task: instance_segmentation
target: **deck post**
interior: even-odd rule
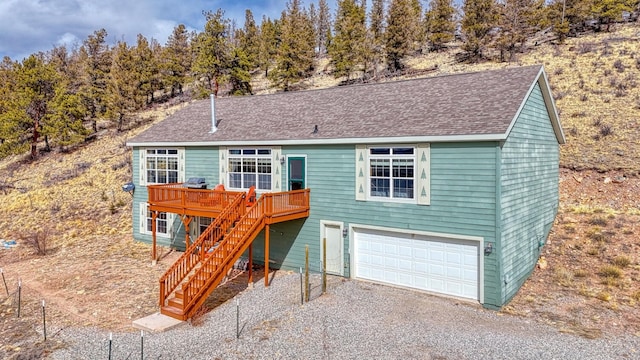
[[[269,245],[270,225],[266,223],[265,232],[265,266],[264,275],[265,287],[269,287]]]
[[[185,227],[185,242],[186,246],[185,250],[189,248],[190,244],[189,237],[190,239],[190,230],[189,225],[193,219],[194,218],[187,215],[183,215],[182,214],[181,219]]]
[[[248,283],[251,288],[253,287],[253,274],[252,270],[253,266],[253,241],[249,246],[248,253],[249,251],[248,275]]]
[[[152,213],[152,261],[154,266],[156,262],[157,261],[156,236],[156,229],[157,211],[151,211]]]

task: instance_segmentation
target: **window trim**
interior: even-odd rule
[[[365,154],[366,158],[365,163],[366,179],[365,198],[367,201],[388,202],[410,204],[418,204],[418,170],[418,147],[414,144],[394,144],[392,145],[371,145],[365,147]],[[409,179],[413,180],[413,198],[408,198],[392,197],[391,195],[394,177],[392,176],[393,170],[393,159],[411,159],[413,162],[413,177]],[[390,159],[389,168],[390,176],[388,177],[390,182],[390,197],[376,196],[371,195],[371,184],[372,180],[371,171],[371,159]],[[409,155],[401,154],[393,154],[393,149],[398,149],[401,148],[410,148],[413,150],[413,154]],[[383,149],[385,148],[389,148],[390,154],[379,154],[371,155],[371,149]]]
[[[146,235],[152,235],[152,230],[147,229],[147,222],[153,218],[148,216],[148,209],[149,205],[145,202],[141,202],[140,205],[140,233]],[[165,213],[166,217],[167,227],[166,225],[167,232],[159,232],[157,223],[156,225],[156,236],[162,238],[172,238],[173,227],[173,223],[175,219],[175,215],[171,213],[163,212],[158,213]],[[156,222],[160,219],[156,218]]]
[[[255,174],[255,181],[256,191],[264,192],[267,191],[272,191],[276,186],[274,183],[278,180],[273,172],[277,162],[275,159],[276,151],[273,147],[232,147],[225,149],[227,156],[225,163],[227,171],[225,175],[228,190],[241,191],[247,191],[249,187],[233,187],[231,178],[232,174],[240,174],[240,179],[241,185],[244,185],[244,178],[245,174],[244,170],[244,162],[240,162],[241,172],[236,172],[232,171],[231,159],[255,159],[255,172],[246,174]],[[260,179],[260,175],[268,175],[270,179],[270,184],[269,188],[259,188]],[[270,171],[262,173],[258,171],[260,167],[259,161],[265,159],[269,160]],[[255,154],[245,154],[244,151],[250,151],[255,149]],[[259,151],[268,151],[270,154],[260,154]],[[240,154],[232,154],[233,151],[240,151]]]
[[[142,147],[138,148],[139,156],[138,155],[139,162],[138,167],[139,175],[138,173],[139,183],[141,186],[152,185],[159,185],[168,184],[169,182],[166,183],[150,182],[148,176],[148,171],[147,162],[149,157],[156,157],[158,154],[148,154],[148,151],[166,151],[167,153],[170,151],[175,151],[175,154],[166,154],[167,157],[175,157],[177,160],[177,175],[176,182],[180,183],[185,181],[185,153],[184,148],[176,147]]]

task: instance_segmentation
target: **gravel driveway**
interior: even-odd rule
[[[300,305],[300,280],[298,274],[277,272],[269,288],[265,288],[259,280],[253,289],[244,291],[237,296],[240,312],[240,337],[236,340],[236,301],[231,300],[207,314],[199,326],[183,325],[164,333],[144,334],[144,345],[141,345],[141,332],[119,333],[113,334],[112,359],[148,359],[449,359],[640,359],[640,338],[630,334],[624,338],[604,338],[592,340],[561,333],[556,329],[518,318],[483,309],[478,305],[428,295],[423,293],[330,276],[327,294],[319,296],[319,277],[313,277],[313,299],[304,305]],[[57,350],[51,357],[55,359],[108,359],[108,331],[95,329],[66,329],[58,334],[69,344],[69,348]]]

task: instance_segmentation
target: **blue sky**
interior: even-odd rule
[[[285,6],[285,0],[120,0],[0,0],[0,58],[7,56],[14,60],[20,61],[31,54],[40,51],[47,51],[58,45],[65,45],[69,49],[79,44],[96,30],[103,28],[107,30],[109,43],[113,44],[120,39],[134,45],[138,33],[142,34],[149,39],[154,38],[164,45],[168,37],[176,25],[183,24],[191,30],[201,31],[204,25],[203,10],[216,10],[222,7],[227,18],[236,19],[238,26],[243,26],[245,9],[251,9],[258,25],[263,15],[277,19]],[[307,6],[312,0],[306,0],[302,2]],[[328,1],[332,6],[335,1]]]

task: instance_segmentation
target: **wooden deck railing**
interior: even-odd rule
[[[310,189],[276,193],[264,193],[250,209],[245,206],[244,196],[236,197],[231,203],[167,272],[160,280],[160,304],[162,312],[183,320],[190,318],[222,280],[227,272],[267,224],[305,217],[309,215]],[[168,299],[172,293],[176,294],[179,286],[181,301]],[[175,304],[167,306],[167,299],[169,304]],[[165,308],[170,313],[165,313]]]
[[[183,187],[181,183],[171,183],[173,184],[153,185],[147,186],[148,192],[148,201],[150,205],[161,205],[184,209],[198,209],[215,207],[221,210],[225,208],[239,195],[244,194],[244,192],[211,190],[205,189],[193,189]]]
[[[246,210],[244,193],[240,193],[234,200],[197,239],[163,275],[160,279],[160,306],[165,306],[165,301],[184,279],[195,267],[199,263],[203,260],[206,254],[213,249],[214,245],[226,234],[233,225],[233,223],[242,217]]]

